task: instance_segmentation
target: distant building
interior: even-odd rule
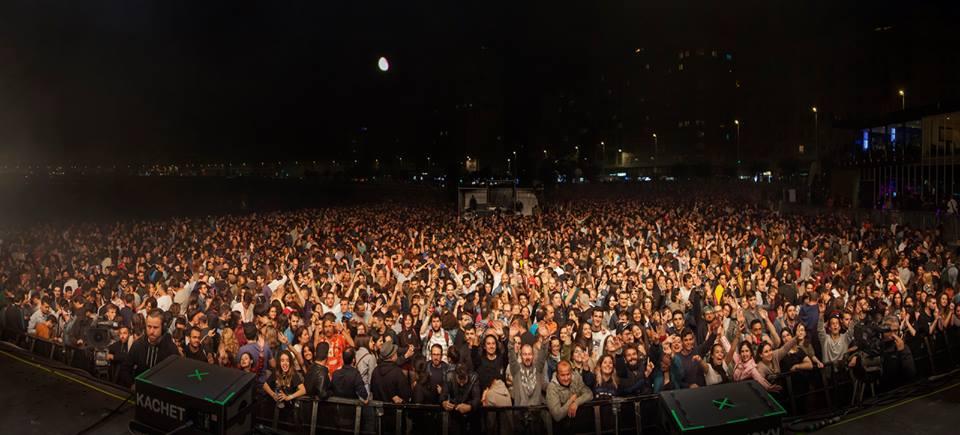
[[[834,151],[835,165],[831,178],[832,189],[837,198],[845,198],[857,206],[869,208],[890,207],[908,209],[924,209],[942,208],[949,198],[960,193],[957,167],[960,162],[960,100],[931,106],[899,111],[873,118],[835,121],[840,147]]]

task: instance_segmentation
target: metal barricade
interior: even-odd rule
[[[357,400],[330,398],[324,400],[301,398],[293,421],[280,421],[276,407],[265,405],[257,415],[258,422],[271,427],[280,427],[304,434],[331,433],[377,435],[424,433],[443,435],[451,433],[451,415],[438,405],[416,404],[397,404],[372,401],[366,404]],[[591,401],[581,407],[574,419],[555,422],[544,407],[484,407],[478,410],[476,420],[485,435],[585,433],[601,434],[642,433],[646,428],[655,427],[661,419],[657,395]],[[810,372],[804,380],[810,384],[805,392],[798,388],[796,374],[786,374],[783,379],[791,412],[795,416],[798,412],[813,413],[846,403],[855,387],[846,364],[838,362]],[[921,339],[915,341],[913,357],[920,376],[949,372],[960,363],[960,334],[952,330],[935,340]],[[11,331],[3,330],[3,340],[21,347],[39,359],[58,361],[93,374],[91,358],[87,350]]]

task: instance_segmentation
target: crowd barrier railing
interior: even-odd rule
[[[392,434],[422,433],[426,426],[431,433],[439,429],[440,435],[457,434],[462,419],[436,405],[418,404],[399,404],[371,401],[365,404],[359,401],[333,397],[322,400],[302,397],[292,409],[285,412],[274,406],[273,402],[264,397],[256,416],[259,423],[297,433]],[[554,423],[544,407],[484,407],[471,414],[486,435],[518,433],[641,433],[644,429],[660,426],[661,414],[656,394],[633,397],[592,401],[582,406],[574,419]],[[830,409],[856,402],[858,384],[845,363],[841,362],[816,369],[783,373],[778,380],[784,389],[778,397],[792,416],[800,416]],[[61,363],[82,370],[111,384],[114,379],[95,368],[92,350],[41,338],[4,328],[1,339],[24,349],[37,357]],[[951,330],[909,342],[919,378],[944,373],[960,365],[960,332]]]
[[[633,397],[594,400],[580,407],[575,417],[557,422],[550,417],[546,406],[518,407],[483,407],[463,417],[453,412],[444,411],[438,404],[395,404],[391,402],[370,401],[366,403],[353,399],[330,397],[322,400],[308,397],[299,399],[297,407],[284,418],[282,412],[267,400],[258,417],[258,421],[273,428],[311,435],[318,433],[367,434],[400,434],[437,432],[442,435],[461,433],[461,426],[469,419],[476,432],[493,435],[505,435],[515,433],[544,434],[601,434],[642,433],[645,427],[657,426],[659,422],[657,411],[658,395],[645,395]]]

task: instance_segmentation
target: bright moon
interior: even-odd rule
[[[385,57],[380,57],[378,61],[378,66],[380,70],[384,72],[388,71],[389,67],[389,63]]]

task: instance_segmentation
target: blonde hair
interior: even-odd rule
[[[276,328],[269,325],[264,327],[262,332],[266,345],[272,349],[277,349],[279,343],[278,332]]]
[[[224,350],[228,353],[232,355],[237,355],[239,352],[239,345],[233,330],[228,328],[222,330],[221,335],[221,341],[219,347]]]

